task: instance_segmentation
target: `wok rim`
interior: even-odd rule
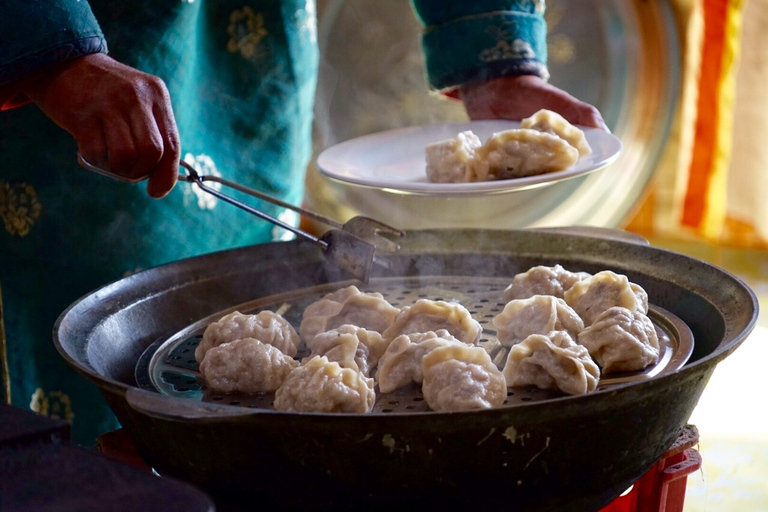
[[[537,402],[502,406],[490,409],[458,411],[436,411],[394,412],[383,415],[372,415],[368,413],[349,413],[291,412],[262,409],[252,409],[226,404],[195,403],[199,407],[216,410],[223,408],[242,413],[227,415],[241,417],[259,416],[266,414],[285,418],[309,417],[331,421],[343,421],[347,419],[363,420],[391,418],[393,422],[397,418],[448,418],[463,415],[476,417],[506,411],[569,406],[578,407],[592,401],[601,400],[605,395],[647,390],[663,385],[671,380],[691,377],[692,373],[699,373],[709,366],[717,365],[739,347],[752,332],[757,324],[759,309],[759,302],[755,293],[744,281],[734,274],[706,261],[679,252],[646,245],[649,250],[690,260],[706,267],[730,280],[746,293],[752,306],[752,315],[741,331],[731,338],[724,347],[719,344],[712,352],[686,364],[678,370],[669,374],[656,376],[647,380],[624,383],[611,388],[580,395],[557,397]],[[151,392],[103,375],[91,366],[79,361],[65,349],[59,337],[61,325],[85,302],[105,293],[117,285],[178,265],[183,262],[202,261],[225,254],[246,253],[259,246],[291,245],[315,247],[300,240],[274,242],[219,251],[174,261],[143,270],[129,276],[117,279],[85,294],[70,304],[59,316],[53,326],[53,342],[58,352],[69,365],[104,391],[115,393],[125,398],[130,393],[144,393],[157,396],[174,403],[187,403],[187,400]],[[638,241],[631,241],[634,236],[606,237],[572,232],[567,228],[522,229],[518,230],[453,229],[415,230],[420,233],[463,232],[481,232],[546,233],[568,237],[589,238],[621,245],[639,246]],[[197,418],[184,418],[188,421],[200,420],[209,421],[212,416]],[[323,259],[319,252],[317,257]]]

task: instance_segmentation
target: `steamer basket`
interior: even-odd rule
[[[363,285],[353,281],[317,286],[264,298],[217,313],[151,345],[140,357],[136,370],[136,381],[140,388],[180,398],[227,404],[255,409],[271,409],[275,393],[245,394],[220,394],[205,390],[194,353],[206,326],[235,310],[245,314],[254,314],[264,310],[278,312],[291,323],[298,332],[305,307],[337,289],[356,284],[364,292],[378,292],[395,307],[407,306],[421,298],[459,303],[466,307],[484,329],[478,345],[486,350],[499,368],[504,366],[509,351],[498,340],[491,320],[506,306],[501,294],[509,282],[508,278],[467,278],[451,276],[407,278],[380,278]],[[678,371],[692,354],[694,343],[692,333],[680,319],[659,307],[650,305],[649,316],[655,324],[660,343],[659,362],[639,372],[603,375],[599,383],[600,391],[628,382],[645,380]],[[426,412],[430,410],[426,403],[418,386],[412,385],[387,394],[379,394],[372,412],[377,414]],[[505,406],[563,397],[561,393],[526,387],[509,389]],[[299,360],[309,355],[309,351],[302,341],[297,356]]]

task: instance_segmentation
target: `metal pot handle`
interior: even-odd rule
[[[196,420],[228,417],[228,418],[251,415],[253,411],[237,407],[190,400],[181,400],[137,388],[129,388],[126,392],[126,400],[130,407],[139,412],[154,418],[177,420]]]
[[[580,226],[549,227],[545,228],[535,228],[534,231],[542,231],[554,233],[561,233],[567,235],[574,235],[608,239],[618,241],[622,241],[644,245],[650,245],[649,241],[640,235],[616,228],[612,228],[589,226]]]

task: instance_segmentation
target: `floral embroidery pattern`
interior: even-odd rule
[[[317,20],[315,0],[306,0],[304,9],[298,9],[295,14],[296,24],[298,26],[299,32],[302,38],[307,38],[312,43],[317,42]]]
[[[517,11],[531,13],[544,13],[546,9],[546,0],[515,0],[511,3],[506,6],[508,11]]]
[[[37,199],[37,195],[33,187],[25,183],[21,183],[13,185],[0,181],[0,216],[7,232],[15,236],[23,237],[29,234],[32,226],[39,217],[42,209],[41,205]]]
[[[571,63],[575,61],[576,51],[576,46],[571,38],[565,35],[558,34],[551,37],[548,46],[549,60],[562,64]]]
[[[31,398],[30,405],[30,409],[36,412],[54,419],[62,419],[72,421],[75,416],[72,410],[70,398],[65,394],[59,391],[55,391],[51,392],[46,395],[42,388],[37,388]]]
[[[548,56],[550,61],[562,64],[566,64],[574,62],[576,58],[577,48],[572,38],[564,34],[557,33],[558,28],[561,26],[565,13],[561,5],[554,5],[547,10],[546,18],[549,34],[547,39],[548,43]]]
[[[264,17],[262,13],[255,13],[250,7],[246,6],[241,9],[233,11],[230,15],[230,22],[227,30],[230,37],[227,46],[228,51],[232,53],[240,53],[245,59],[251,59],[257,52],[260,42],[269,34],[264,25]]]
[[[143,269],[139,267],[137,267],[131,270],[126,270],[122,275],[123,278],[128,277],[142,271]]]
[[[530,44],[522,39],[515,39],[510,42],[510,28],[494,27],[488,27],[488,31],[496,38],[497,42],[495,46],[484,50],[480,53],[479,58],[484,62],[491,62],[501,60],[524,59],[535,59],[535,54]]]
[[[557,4],[546,10],[545,18],[549,32],[556,30],[558,26],[560,26],[564,18],[565,14],[565,9],[560,5]]]
[[[195,203],[202,210],[212,210],[216,207],[218,200],[215,196],[201,189],[197,185],[189,183],[184,190],[184,204],[189,205]],[[187,153],[184,157],[184,161],[193,167],[202,175],[216,176],[220,178],[221,174],[217,169],[215,164],[212,158],[204,153],[196,156],[191,153]],[[206,182],[207,186],[215,190],[220,190],[222,186],[219,182]]]
[[[295,239],[295,233],[278,226],[274,226],[272,230],[272,241],[289,241]],[[291,210],[285,209],[278,215],[278,219],[285,223],[295,227],[298,225],[299,215],[295,212]]]

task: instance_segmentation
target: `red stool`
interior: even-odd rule
[[[650,469],[627,491],[598,512],[683,512],[687,476],[700,468],[702,462],[700,454],[693,447],[699,441],[699,433],[695,426],[687,424],[674,444],[654,466]]]

